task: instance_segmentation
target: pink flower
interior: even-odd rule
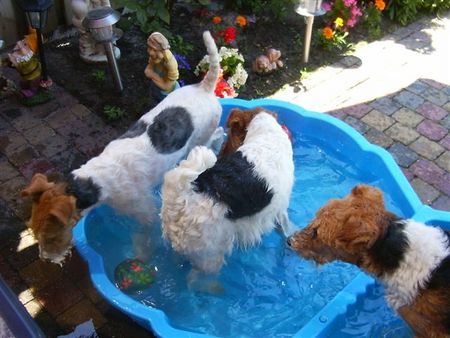
[[[327,2],[323,2],[325,3],[322,3],[322,8],[326,11],[330,11],[331,9],[331,4]]]
[[[354,27],[356,24],[357,20],[355,18],[351,18],[347,20],[347,26],[350,27]]]
[[[356,17],[361,16],[362,14],[361,10],[356,6],[352,7],[351,11],[351,15],[356,19]]]
[[[355,4],[356,4],[356,0],[343,0],[343,2],[346,7],[350,7]]]

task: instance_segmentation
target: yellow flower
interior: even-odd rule
[[[337,27],[342,27],[344,24],[344,20],[342,18],[338,17],[334,22]]]
[[[218,24],[222,22],[222,18],[219,16],[215,16],[212,18],[212,22],[215,24]]]
[[[325,38],[327,39],[331,39],[334,35],[334,31],[329,27],[324,27],[326,28],[323,28],[322,32]]]
[[[243,16],[242,15],[238,15],[235,20],[236,24],[240,26],[240,27],[244,27],[247,23],[247,19]]]
[[[386,5],[385,6],[385,2],[382,0],[375,0],[375,6],[379,11],[383,11],[384,10]]]

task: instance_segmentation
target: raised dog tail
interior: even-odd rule
[[[209,31],[205,31],[203,34],[203,38],[204,42],[209,58],[209,69],[207,73],[203,79],[201,85],[205,90],[209,92],[213,92],[216,86],[219,75],[220,66],[220,62],[218,50],[214,40]]]
[[[197,146],[191,150],[186,160],[181,161],[178,167],[166,173],[163,188],[163,194],[166,187],[172,186],[172,190],[178,190],[178,194],[183,190],[191,190],[191,183],[203,172],[207,169],[212,167],[216,163],[217,159],[213,151],[203,146]]]

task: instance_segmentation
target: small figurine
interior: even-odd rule
[[[280,51],[276,49],[271,48],[267,50],[266,55],[261,55],[257,57],[254,61],[252,65],[252,70],[257,73],[262,74],[268,73],[279,68],[283,67],[283,63],[280,59],[281,55]]]
[[[148,47],[147,50],[149,57],[147,66],[144,72],[145,76],[151,80],[150,87],[153,96],[158,102],[164,99],[172,91],[180,87],[179,83],[177,81],[179,77],[178,64],[174,56],[170,50],[170,45],[167,39],[160,32],[153,32],[148,38],[147,43]]]
[[[93,9],[100,7],[110,7],[110,0],[71,0],[71,7],[73,14],[72,23],[78,30],[80,34],[79,41],[79,55],[82,60],[88,63],[103,62],[107,62],[107,58],[104,46],[102,44],[95,41],[88,30],[83,27],[82,23],[88,12]],[[114,54],[117,60],[120,58],[120,49],[114,45]]]
[[[48,101],[51,97],[50,93],[46,90],[52,85],[52,80],[43,81],[42,76],[41,64],[36,54],[38,49],[36,32],[34,31],[24,37],[24,39],[18,41],[13,49],[12,53],[8,53],[8,58],[11,65],[13,67],[17,70],[21,77],[19,94],[20,93],[23,99],[23,103],[30,106]]]

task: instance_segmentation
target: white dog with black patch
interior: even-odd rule
[[[294,180],[294,167],[292,146],[287,134],[278,123],[273,113],[259,109],[245,112],[235,108],[228,119],[228,124],[230,136],[224,149],[231,143],[237,129],[244,133],[243,142],[236,150],[218,159],[212,151],[205,147],[195,147],[179,165],[165,174],[162,192],[162,208],[161,212],[163,231],[163,236],[170,241],[174,250],[186,256],[191,262],[193,269],[189,278],[189,283],[199,272],[211,274],[219,271],[224,263],[226,255],[230,254],[234,246],[249,247],[259,243],[262,235],[273,230],[278,222],[285,234],[291,233],[291,224],[288,218],[287,211]]]
[[[219,57],[216,45],[210,33],[205,31],[203,38],[209,55],[210,63],[209,71],[200,83],[183,87],[172,92],[154,108],[143,116],[125,134],[109,143],[101,154],[93,158],[78,169],[72,171],[67,182],[57,184],[48,181],[44,175],[38,174],[32,180],[31,184],[23,190],[22,195],[33,197],[32,217],[28,223],[39,243],[41,258],[60,263],[69,251],[72,237],[71,229],[74,224],[74,213],[78,210],[85,211],[103,203],[108,204],[119,212],[133,217],[145,225],[152,222],[157,215],[152,195],[152,189],[162,182],[163,174],[173,167],[188,154],[191,149],[198,145],[212,145],[223,137],[223,129],[218,126],[222,112],[222,108],[214,92],[219,73]]]

